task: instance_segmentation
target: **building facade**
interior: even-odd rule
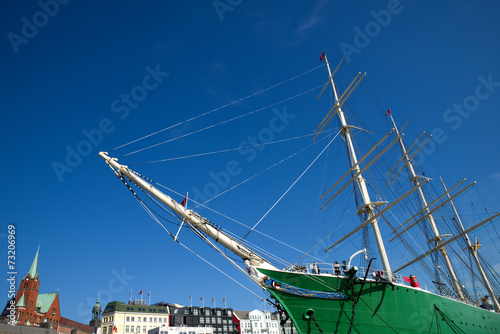
[[[146,334],[151,330],[158,329],[157,332],[187,334],[236,334],[236,328],[233,317],[233,310],[229,308],[189,307],[177,304],[159,303],[147,306],[144,301],[137,300],[128,304],[116,301],[107,304],[102,314],[101,321],[101,334]],[[189,330],[189,328],[199,328],[196,330]]]
[[[234,311],[239,323],[241,334],[280,334],[280,323],[276,316],[269,311],[261,311],[256,309],[250,312],[246,311]]]
[[[128,304],[116,301],[111,302],[107,304],[102,314],[101,321],[101,334],[117,334],[136,333],[145,334],[151,329],[159,327],[169,327],[169,309],[168,305],[146,305],[145,301],[137,300]]]
[[[213,330],[213,334],[236,334],[236,328],[233,317],[233,310],[230,308],[216,308],[204,307],[200,308],[195,306],[191,307],[186,307],[174,304],[170,306],[170,323],[172,327],[211,327]]]

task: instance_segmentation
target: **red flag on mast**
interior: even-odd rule
[[[325,59],[325,53],[324,50],[319,58],[320,61],[324,61]]]
[[[184,207],[186,207],[188,196],[189,195],[186,195],[182,202],[180,204]]]
[[[139,295],[142,295],[143,291],[141,290],[139,293]]]
[[[385,116],[388,116],[391,112],[389,108],[385,114]]]

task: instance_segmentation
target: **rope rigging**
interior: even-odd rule
[[[236,100],[201,114],[195,116],[167,127],[149,134],[113,148],[107,151],[110,152],[119,149],[140,141],[168,130],[172,129],[190,122],[202,117],[206,116],[212,113],[238,103],[246,100],[252,97],[256,96],[273,89],[292,81],[312,72],[324,66],[324,64],[315,67],[300,74],[276,84]]]
[[[116,158],[120,158],[128,156],[162,145],[194,134],[199,133],[236,120],[256,113],[260,111],[268,109],[275,106],[299,97],[306,94],[318,89],[323,85],[320,85],[303,92],[296,95],[282,100],[249,112],[245,114],[237,116],[205,127],[170,139],[139,149],[122,155]]]
[[[338,136],[341,132],[339,130],[337,133],[317,156],[301,174],[292,184],[283,194],[271,207],[259,220],[250,230],[243,238],[244,239],[248,236],[269,213],[281,200],[293,187],[302,177],[311,167],[330,145]]]
[[[268,142],[263,143],[254,145],[241,146],[234,148],[225,149],[221,150],[202,153],[194,154],[183,156],[163,159],[146,162],[139,163],[129,164],[129,166],[133,166],[153,163],[164,162],[192,158],[210,155],[229,152],[234,151],[251,148],[255,148],[269,145],[274,144],[281,143],[304,138],[314,136],[314,133],[308,134],[300,136]]]

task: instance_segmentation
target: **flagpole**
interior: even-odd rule
[[[132,289],[131,289],[129,297],[129,301],[131,305],[132,293]]]
[[[151,304],[151,291],[149,291],[148,295],[149,299],[149,303],[148,306],[152,305]]]
[[[189,295],[190,301],[190,306],[192,309],[192,294]]]
[[[201,298],[202,302],[202,306],[204,309],[204,301],[203,294]]]

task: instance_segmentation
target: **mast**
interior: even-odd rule
[[[388,279],[392,281],[393,277],[384,244],[378,224],[377,219],[372,219],[375,216],[375,211],[376,203],[372,203],[367,189],[365,180],[361,174],[350,132],[353,127],[349,125],[347,125],[344,114],[340,106],[340,103],[329,64],[325,54],[324,60],[325,59],[330,78],[330,82],[335,100],[335,105],[339,105],[337,113],[343,129],[341,131],[346,143],[351,167],[356,176],[355,182],[361,194],[363,202],[363,206],[358,209],[358,215],[366,214],[368,218],[372,220],[371,223],[382,265]]]
[[[207,220],[191,210],[187,210],[184,206],[174,200],[170,197],[159,190],[131,170],[126,166],[118,163],[116,158],[110,158],[106,152],[100,152],[99,156],[105,160],[108,165],[113,168],[117,177],[124,176],[139,187],[153,196],[183,218],[183,220],[193,228],[206,234],[241,258],[244,259],[249,259],[252,265],[267,269],[277,269],[266,260],[245,246],[216,227]]]
[[[500,313],[500,305],[487,278],[486,274],[481,264],[477,254],[477,249],[472,244],[467,234],[464,234],[464,237],[467,243],[468,248],[477,266],[483,281],[483,283],[489,294],[491,298],[493,304],[496,311]],[[453,210],[455,216],[461,228],[462,232],[466,231],[465,230],[458,212],[452,200],[450,203]],[[441,181],[444,189],[447,191],[447,189],[441,177]],[[450,196],[448,193],[448,197]]]
[[[442,237],[439,232],[436,225],[434,218],[430,212],[427,203],[423,190],[419,186],[418,191],[420,199],[425,210],[424,210],[428,218],[426,218],[430,225],[435,237],[433,240],[435,240],[438,246],[443,242]],[[448,254],[444,246],[440,248],[442,254],[451,279],[455,290],[460,300],[465,301],[462,290],[459,283],[455,272]],[[419,176],[417,176],[414,169],[410,159],[407,154],[405,146],[401,137],[399,137],[399,142],[402,153],[405,158],[407,167],[410,175],[410,181],[417,187],[420,183]],[[390,115],[393,125],[397,135],[400,135],[396,125],[392,115]]]

